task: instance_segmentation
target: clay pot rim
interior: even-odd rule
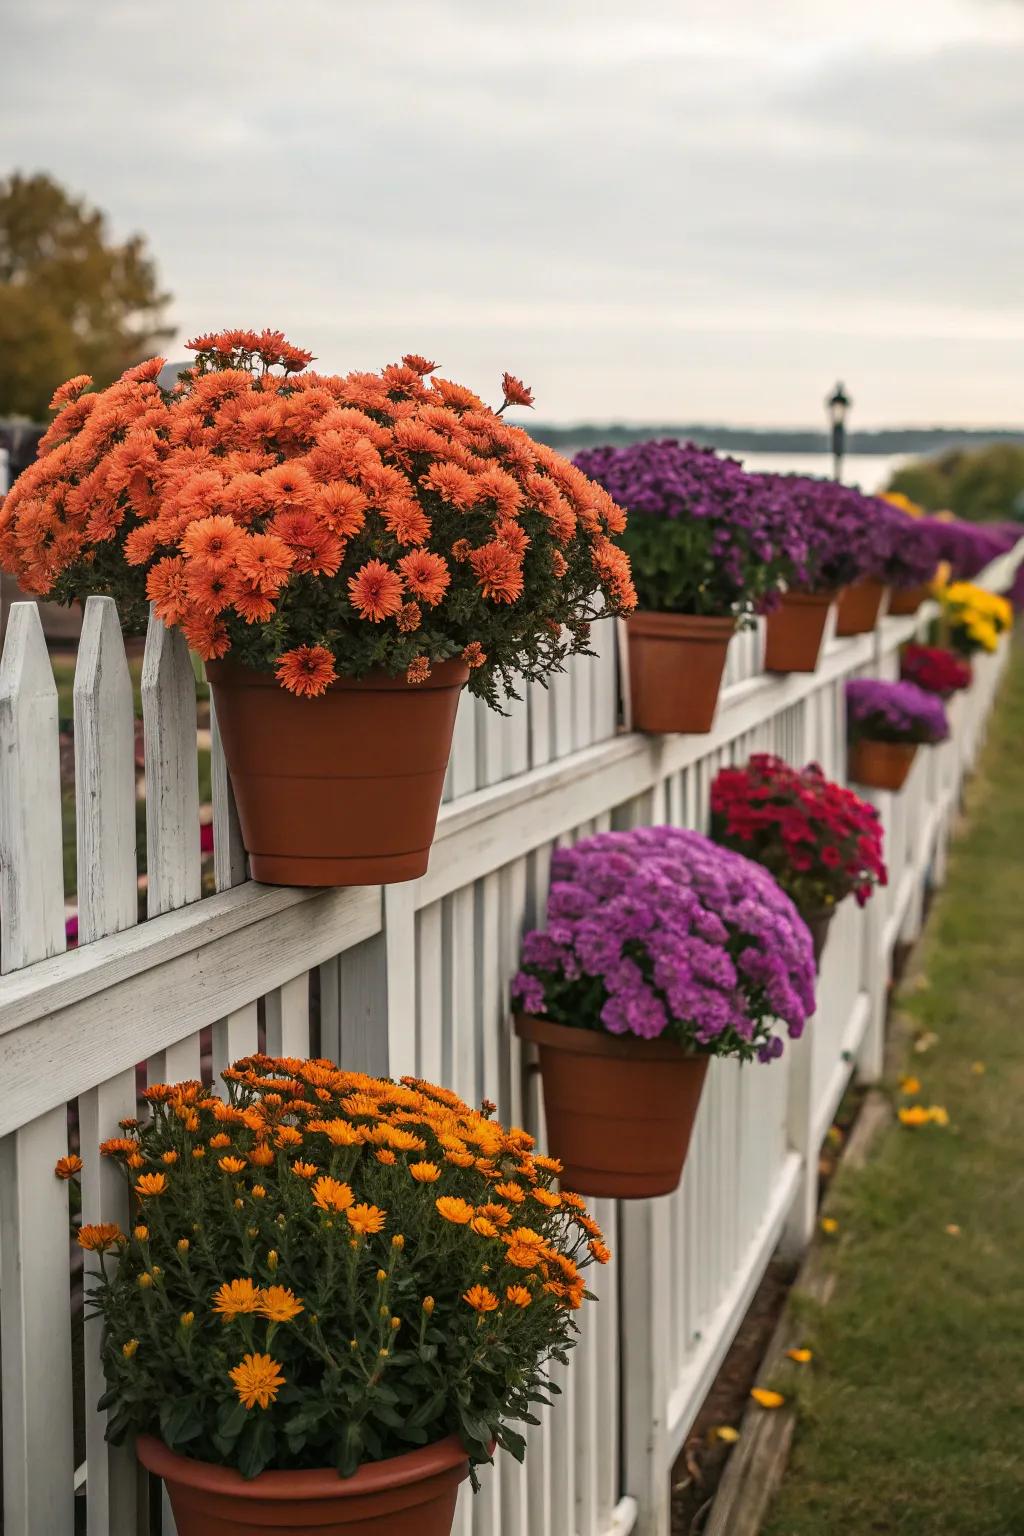
[[[245,1479],[238,1470],[177,1454],[157,1437],[144,1434],[136,1438],[136,1454],[144,1467],[166,1480],[175,1481],[208,1493],[228,1494],[239,1499],[258,1499],[262,1501],[291,1501],[297,1499],[339,1499],[360,1497],[414,1484],[455,1469],[463,1462],[468,1469],[468,1454],[457,1435],[450,1435],[429,1445],[361,1466],[351,1478],[342,1478],[335,1468],[287,1470],[268,1469],[252,1479]]]
[[[469,666],[457,657],[441,662],[433,663],[430,676],[421,683],[413,684],[408,682],[404,674],[392,675],[375,668],[361,678],[339,677],[328,686],[327,693],[354,691],[407,691],[411,694],[425,690],[465,685],[469,676]],[[221,659],[206,662],[207,676],[211,683],[223,682],[239,687],[281,688],[274,671],[254,668],[240,662]],[[286,694],[290,699],[297,696]]]
[[[915,752],[918,748],[933,745],[933,743],[908,741],[891,741],[880,738],[876,738],[865,735],[858,735],[850,744],[852,748],[861,745],[866,745],[902,753]]]
[[[844,588],[833,588],[808,590],[800,589],[788,589],[780,593],[782,602],[798,606],[814,607],[819,606],[829,606],[838,599]]]
[[[731,637],[736,631],[738,622],[736,616],[681,614],[657,610],[638,610],[627,618],[627,630],[639,636],[660,636],[666,638],[720,639]]]
[[[600,1031],[558,1024],[535,1015],[517,1012],[515,1016],[516,1033],[523,1039],[541,1046],[547,1045],[576,1054],[624,1059],[640,1056],[647,1060],[708,1062],[710,1053],[691,1050],[676,1042],[630,1035],[619,1036]]]

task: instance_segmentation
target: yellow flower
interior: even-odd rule
[[[827,1235],[833,1235],[837,1233],[839,1229],[839,1222],[835,1218],[829,1217],[823,1217],[820,1222],[821,1230]]]
[[[740,1436],[739,1432],[735,1427],[727,1425],[714,1426],[709,1432],[712,1439],[720,1441],[727,1444],[734,1444],[739,1440]]]
[[[139,1347],[139,1342],[138,1338],[132,1338],[122,1345],[122,1354],[127,1359],[131,1359],[136,1353]]]
[[[428,1296],[423,1299],[422,1308],[428,1317],[432,1315],[436,1304],[433,1296]]]
[[[292,1163],[292,1170],[297,1176],[308,1180],[314,1178],[318,1171],[316,1165],[299,1161]]]
[[[133,1230],[133,1235],[138,1242],[143,1242],[149,1239],[149,1227],[143,1224],[138,1224]]]
[[[252,1148],[248,1155],[249,1162],[255,1167],[269,1167],[274,1163],[275,1157],[273,1149],[265,1143],[260,1143]]]
[[[435,1202],[435,1206],[439,1214],[447,1221],[460,1225],[468,1225],[474,1217],[474,1207],[463,1199],[456,1197],[446,1196],[438,1198]]]
[[[190,1246],[190,1241],[186,1238],[182,1238],[177,1241],[176,1247],[178,1252],[183,1255],[189,1252]]]
[[[916,1076],[908,1075],[900,1076],[899,1084],[901,1093],[910,1096],[918,1094],[921,1090],[921,1085],[920,1081]]]
[[[183,1328],[189,1328],[193,1325],[195,1315],[193,1311],[187,1311],[181,1314],[180,1323]]]
[[[971,1064],[970,1071],[975,1075],[983,1075],[986,1070],[985,1063],[980,1061],[976,1061]]]
[[[56,1162],[54,1169],[55,1176],[59,1179],[66,1181],[74,1177],[82,1171],[83,1167],[82,1159],[75,1154],[62,1157]]]
[[[785,1401],[784,1396],[777,1392],[760,1388],[753,1388],[749,1395],[762,1407],[768,1409],[776,1409],[782,1406]]]
[[[246,1164],[243,1159],[233,1156],[224,1156],[218,1160],[218,1167],[225,1173],[231,1175],[237,1175],[245,1171]]]
[[[270,1321],[279,1323],[294,1320],[304,1309],[303,1302],[288,1288],[278,1284],[262,1288],[259,1294],[260,1299],[257,1310]]]
[[[257,1184],[252,1187],[251,1193],[254,1198],[259,1199],[264,1199],[266,1196],[266,1190],[264,1186]]]
[[[365,1235],[379,1233],[385,1226],[386,1211],[368,1203],[363,1203],[350,1208],[346,1213],[349,1224],[354,1232]]]
[[[786,1352],[789,1359],[799,1364],[808,1364],[813,1358],[812,1351],[806,1348],[794,1348]]]
[[[540,1188],[532,1190],[532,1198],[547,1209],[557,1209],[562,1205],[561,1197],[556,1191]]]
[[[162,1155],[162,1162],[169,1166],[177,1163],[179,1154],[176,1150],[171,1149],[166,1151]]]
[[[929,1115],[928,1110],[922,1105],[918,1104],[898,1109],[898,1117],[902,1125],[909,1127],[917,1127],[928,1123]]]
[[[235,1386],[239,1400],[248,1410],[257,1405],[264,1410],[276,1399],[279,1390],[285,1383],[280,1364],[266,1354],[246,1354],[241,1363],[230,1371],[229,1375]]]
[[[377,1162],[385,1166],[392,1166],[396,1164],[397,1160],[396,1153],[387,1147],[378,1149],[375,1153],[375,1158]]]
[[[168,1185],[167,1177],[161,1173],[148,1173],[140,1176],[135,1185],[135,1191],[140,1197],[159,1196],[166,1192]]]
[[[222,1149],[231,1146],[231,1139],[228,1134],[221,1132],[211,1136],[209,1146],[214,1149]]]
[[[498,1236],[498,1227],[486,1217],[475,1215],[470,1224],[471,1228],[476,1234],[486,1238],[494,1238]]]
[[[948,1112],[943,1106],[933,1105],[928,1109],[928,1117],[930,1122],[943,1127],[948,1126],[949,1122],[949,1117]]]
[[[213,1303],[214,1310],[222,1315],[225,1321],[232,1321],[237,1315],[254,1313],[260,1310],[261,1293],[249,1277],[243,1277],[222,1284],[214,1294]]]
[[[192,1149],[192,1158],[198,1160],[204,1158],[206,1155],[206,1151],[205,1147],[200,1146]]]
[[[486,1287],[478,1284],[473,1286],[463,1295],[463,1299],[467,1304],[481,1315],[496,1310],[499,1304],[497,1296]]]
[[[321,1210],[343,1212],[351,1206],[354,1198],[351,1187],[329,1176],[318,1177],[312,1187],[314,1202]]]
[[[520,1308],[524,1308],[530,1305],[533,1299],[530,1292],[525,1286],[517,1285],[511,1285],[506,1288],[506,1298],[513,1305]]]
[[[152,1287],[154,1282],[152,1273],[143,1271],[138,1277],[138,1284],[140,1288],[147,1289]]]
[[[954,1223],[946,1224],[945,1230],[946,1234],[952,1236],[957,1237],[961,1235],[961,1229],[959,1225]]]
[[[423,1183],[434,1183],[440,1178],[440,1167],[431,1161],[419,1161],[409,1165],[409,1171],[414,1180]]]

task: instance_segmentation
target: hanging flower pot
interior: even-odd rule
[[[863,785],[895,792],[901,789],[908,776],[917,752],[917,743],[881,741],[860,737],[849,746],[849,778]]]
[[[725,1055],[768,1063],[783,1053],[782,1027],[798,1037],[814,1006],[814,971],[810,937],[793,904],[763,867],[720,847],[696,832],[660,826],[595,835],[553,855],[546,927],[524,936],[521,969],[512,982],[519,1035],[539,1048],[549,1146],[561,1163],[564,1187],[624,1199],[668,1194],[679,1182],[710,1056]]]
[[[276,676],[227,661],[209,661],[207,670],[253,879],[267,883],[316,886],[386,883],[417,878],[426,871],[448,760],[460,692],[468,677],[468,667],[456,660],[437,664],[423,684],[377,673],[360,680],[339,678],[317,699],[300,698],[280,687]]]
[[[886,588],[881,581],[864,578],[848,585],[840,596],[837,609],[836,634],[841,638],[869,632],[875,629]]]
[[[564,1165],[560,1178],[563,1187],[586,1195],[625,1198],[653,1197],[671,1192],[679,1184],[710,1058],[663,1039],[648,1040],[556,1024],[539,1017],[520,1014],[515,1024],[519,1036],[538,1046],[549,1152]]]
[[[334,1468],[321,1470],[265,1471],[248,1480],[236,1470],[178,1455],[152,1436],[139,1435],[135,1449],[142,1464],[165,1481],[179,1536],[237,1536],[243,1532],[277,1532],[289,1536],[308,1530],[320,1536],[451,1536],[459,1485],[469,1474],[468,1455],[456,1435],[393,1458],[363,1465],[352,1477],[343,1480]]]
[[[730,641],[736,626],[732,617],[708,617],[644,611],[631,616],[627,623],[630,685],[633,729],[651,733],[708,733],[712,728]]]
[[[801,911],[801,916],[811,936],[816,968],[819,972],[831,924],[837,909],[833,906],[812,911]]]
[[[767,615],[764,667],[767,672],[786,673],[813,673],[817,666],[829,612],[837,594],[834,590],[818,592],[788,591],[782,594],[779,606]]]
[[[911,616],[917,613],[918,609],[930,597],[930,583],[926,582],[912,586],[901,588],[894,587],[890,589],[888,612],[890,616]]]

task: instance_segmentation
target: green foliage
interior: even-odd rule
[[[972,521],[1006,520],[1024,511],[1017,498],[1024,497],[1024,446],[1012,443],[996,443],[972,450],[953,450],[929,459],[917,460],[899,469],[891,479],[889,489],[901,492],[919,505],[931,511],[950,510],[960,517]]]
[[[713,527],[706,521],[682,518],[672,520],[634,514],[618,540],[629,557],[640,610],[704,616],[726,616],[731,609],[723,606],[723,584],[718,578],[720,559],[712,553]],[[744,603],[737,616],[737,628],[753,627],[757,606],[768,593],[777,591],[781,577],[790,568],[780,559],[773,560],[752,556],[745,559]],[[742,530],[735,530],[735,545],[742,547]]]
[[[162,323],[169,295],[159,289],[155,266],[140,235],[119,243],[111,238],[104,214],[71,195],[46,174],[26,176],[16,172],[0,183],[0,415],[21,415],[45,421],[51,396],[59,384],[70,376],[87,373],[103,386],[174,333]]]
[[[1024,845],[1024,662],[1018,655],[993,721],[980,784],[971,791],[967,835],[952,852],[948,883],[930,918],[919,975],[906,984],[897,1001],[931,1048],[910,1057],[907,1070],[921,1080],[920,1102],[946,1105],[950,1127],[892,1128],[865,1170],[839,1174],[834,1211],[841,1225],[832,1253],[838,1280],[833,1299],[814,1324],[815,1359],[803,1380],[808,1399],[786,1480],[765,1528],[765,1536],[819,1536],[826,1531],[913,1536],[1006,1536],[1022,1530],[1019,1431],[1024,1373],[1024,1304],[1019,1260],[1024,1244],[1024,1205],[1015,1195],[1021,1175],[1020,1108],[1024,1085],[1020,1000],[1024,986],[1024,921],[1017,851]]]

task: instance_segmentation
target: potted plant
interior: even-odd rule
[[[875,624],[883,593],[882,582],[868,579],[880,555],[866,498],[854,489],[832,481],[807,476],[766,474],[758,477],[762,485],[780,499],[792,527],[801,533],[807,549],[805,579],[789,583],[778,607],[767,615],[765,669],[774,672],[813,672],[816,668],[831,605],[837,604],[836,633],[851,633],[851,623],[870,628]]]
[[[914,684],[926,692],[932,693],[948,700],[954,693],[968,688],[973,680],[970,662],[941,647],[912,644],[908,644],[901,653],[901,679]]]
[[[858,678],[846,682],[846,696],[850,778],[864,785],[894,791],[899,790],[907,778],[919,745],[935,745],[950,734],[945,708],[941,699],[909,682],[890,682],[877,679]]]
[[[756,613],[771,601],[783,583],[802,579],[806,552],[802,537],[773,496],[765,494],[757,477],[746,474],[738,463],[704,448],[672,440],[586,450],[574,462],[597,481],[629,512],[630,521],[622,542],[630,557],[639,605],[628,624],[629,670],[633,725],[641,731],[702,733],[711,730],[730,639],[737,628],[754,623]]]
[[[782,1053],[781,1026],[797,1037],[814,1005],[814,965],[810,937],[792,902],[764,868],[689,830],[660,826],[595,835],[553,855],[546,928],[526,934],[514,987],[519,1035],[539,1048],[548,1139],[569,1186],[586,1194],[636,1198],[669,1193],[679,1181],[709,1061],[713,1055],[770,1061]]]
[[[994,653],[998,647],[1000,636],[1012,627],[1013,609],[1007,599],[969,582],[961,581],[940,588],[939,593],[945,625],[952,648],[967,658],[979,653]]]
[[[844,787],[828,779],[816,763],[797,770],[771,754],[755,754],[744,767],[721,768],[711,789],[712,834],[719,843],[764,865],[793,902],[811,933],[816,961],[820,963],[832,917],[841,902],[852,893],[860,906],[865,905],[875,886],[887,884],[881,823],[876,809]]]
[[[129,1120],[100,1148],[129,1184],[132,1220],[127,1234],[112,1225],[82,1225],[77,1238],[92,1263],[90,1306],[102,1318],[108,1436],[116,1443],[135,1435],[138,1458],[166,1481],[179,1536],[313,1529],[396,1536],[448,1536],[460,1482],[499,1445],[521,1460],[525,1441],[513,1427],[545,1399],[547,1362],[573,1347],[587,1264],[610,1257],[581,1200],[551,1187],[559,1165],[534,1153],[532,1138],[469,1108],[451,1092],[411,1078],[395,1083],[340,1069],[331,1063],[254,1055],[225,1071],[226,1103],[196,1081],[149,1088],[150,1120]]]
[[[434,364],[413,355],[379,373],[322,376],[306,369],[311,357],[277,334],[229,331],[191,342],[197,360],[168,394],[156,383],[161,358],[131,371],[110,391],[90,396],[81,378],[57,394],[58,413],[41,460],[22,476],[0,513],[0,560],[63,601],[93,590],[111,591],[137,622],[145,597],[205,660],[253,877],[274,883],[328,885],[411,879],[426,868],[462,685],[497,708],[519,677],[540,678],[586,647],[592,618],[629,611],[634,599],[627,558],[613,540],[625,519],[606,492],[556,453],[501,418],[506,405],[532,398],[520,382],[505,374],[501,410],[494,412],[463,386],[432,375]]]
[[[871,498],[882,520],[888,523],[890,538],[889,554],[881,566],[881,576],[889,591],[888,612],[891,616],[912,616],[928,597],[937,571],[938,562],[935,546],[927,520],[914,516],[904,508],[883,497]]]

